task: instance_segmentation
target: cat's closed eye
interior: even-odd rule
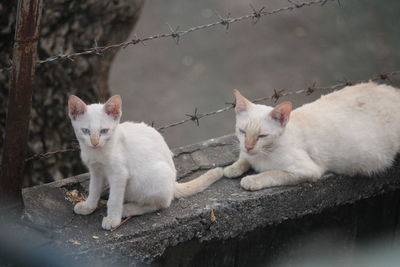
[[[257,139],[258,137],[258,139],[267,137],[269,135],[267,134],[261,134],[259,135],[258,135]]]
[[[244,130],[240,129],[239,130],[240,133],[245,135],[246,133]]]
[[[110,129],[101,129],[100,132],[100,134],[107,134],[109,130]]]
[[[87,128],[83,128],[81,129],[84,134],[90,134],[90,130]]]

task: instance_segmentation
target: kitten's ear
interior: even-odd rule
[[[282,127],[286,126],[286,125],[289,120],[290,114],[292,110],[292,103],[288,101],[286,101],[276,106],[269,114],[271,117],[273,119],[279,122]]]
[[[104,110],[107,115],[111,116],[115,119],[118,119],[121,115],[122,98],[118,95],[113,95],[104,105]]]
[[[78,97],[74,95],[70,95],[69,97],[68,104],[69,115],[72,120],[74,120],[79,116],[83,115],[86,111],[87,107],[85,103]]]
[[[248,109],[251,104],[251,102],[246,98],[237,90],[235,88],[234,93],[236,101],[235,106],[235,110],[236,114],[238,114],[248,110]]]

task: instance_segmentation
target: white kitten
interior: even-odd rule
[[[75,96],[69,96],[69,114],[75,133],[80,145],[82,160],[89,169],[90,175],[89,195],[86,201],[78,203],[74,208],[75,213],[86,215],[92,213],[97,207],[103,185],[106,180],[110,184],[110,190],[109,199],[107,205],[107,217],[103,218],[102,227],[108,230],[120,224],[122,217],[141,214],[169,207],[173,198],[185,197],[202,191],[223,176],[222,169],[218,168],[211,170],[194,180],[181,184],[176,182],[176,171],[170,150],[160,133],[143,123],[125,122],[119,125],[122,103],[119,95],[111,97],[105,104],[98,104],[86,105],[82,100]]]
[[[248,190],[257,190],[267,187],[294,184],[306,180],[317,180],[326,172],[332,172],[350,175],[361,174],[369,175],[383,170],[391,165],[400,148],[400,91],[388,85],[380,85],[370,82],[347,87],[322,97],[314,102],[302,106],[292,112],[292,106],[290,102],[283,102],[274,108],[267,106],[254,104],[241,95],[239,91],[235,91],[236,103],[236,134],[239,140],[241,152],[238,160],[232,165],[224,169],[224,175],[229,178],[240,176],[251,167],[260,174],[246,176],[241,181],[241,186]]]

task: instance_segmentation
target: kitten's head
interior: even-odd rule
[[[95,104],[87,105],[79,98],[77,96],[71,95],[68,102],[68,112],[77,138],[81,144],[84,144],[89,147],[96,148],[102,147],[112,136],[116,127],[119,123],[122,112],[121,109],[122,101],[119,95],[112,96],[105,104]]]
[[[236,100],[235,113],[236,111],[236,134],[240,142],[240,150],[250,155],[254,155],[260,153],[265,153],[269,150],[272,149],[283,132],[287,123],[288,123],[290,114],[292,110],[292,104],[289,102],[284,102],[276,106],[275,108],[263,105],[255,104],[246,99],[237,89],[234,92]]]

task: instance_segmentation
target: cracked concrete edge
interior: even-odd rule
[[[33,221],[51,229],[58,229],[58,238],[63,239],[74,238],[83,244],[74,255],[87,255],[91,252],[101,252],[105,260],[120,259],[138,259],[142,261],[150,261],[164,252],[166,248],[196,238],[202,241],[216,239],[226,239],[241,235],[256,228],[278,223],[282,221],[320,212],[326,208],[354,202],[358,200],[400,189],[399,168],[399,159],[394,167],[374,177],[349,177],[331,174],[316,182],[308,182],[293,186],[271,188],[253,192],[247,192],[240,188],[239,179],[224,179],[218,182],[205,191],[186,199],[175,200],[169,209],[154,213],[136,217],[123,226],[118,231],[106,234],[99,228],[101,216],[106,212],[104,208],[92,216],[79,217],[72,215],[72,204],[68,203],[62,198],[67,190],[88,182],[88,174],[69,178],[49,184],[35,187],[24,190],[24,198],[29,202],[27,211]],[[178,171],[178,176],[183,179],[190,179],[204,170],[217,166],[225,166],[237,159],[237,142],[232,134],[185,147],[174,149],[174,158]],[[86,232],[95,233],[103,238],[94,241],[84,236]],[[210,215],[212,209],[217,221],[212,222]],[[51,204],[60,202],[61,209]],[[46,218],[51,215],[51,222],[46,224]],[[87,226],[84,230],[79,229],[81,225]],[[74,220],[70,221],[68,216],[73,216]],[[106,252],[111,251],[113,256]]]
[[[281,203],[286,201],[287,210],[283,214],[279,212],[266,213],[267,210],[273,211],[282,209],[282,206],[276,205],[276,199],[272,196],[249,201],[244,205],[239,204],[215,210],[217,220],[214,224],[209,220],[210,211],[206,211],[186,219],[178,220],[173,225],[169,225],[167,229],[163,227],[156,228],[152,231],[140,236],[127,236],[118,242],[105,244],[92,249],[88,249],[85,253],[97,251],[111,251],[119,254],[122,258],[126,257],[145,262],[150,262],[162,255],[166,248],[192,239],[197,238],[201,241],[205,241],[218,239],[223,240],[244,234],[258,227],[279,223],[285,220],[292,219],[306,215],[318,213],[328,207],[354,202],[360,199],[391,191],[399,188],[397,183],[397,185],[384,188],[377,183],[378,187],[373,186],[362,187],[363,193],[357,196],[351,194],[344,197],[338,197],[335,191],[328,192],[326,196],[330,204],[326,205],[317,198],[310,202],[308,202],[306,207],[299,209],[298,200],[294,200],[289,196],[302,191],[301,195],[306,194],[314,195],[322,187],[335,184],[337,182],[328,180],[339,178],[331,177],[325,182],[321,183],[317,186],[307,186],[289,190],[280,196]],[[347,186],[353,185],[356,181],[347,177],[340,177],[339,180],[346,179]],[[109,260],[111,255],[103,254]]]
[[[212,208],[216,218],[214,223],[210,218],[210,209],[197,214],[180,219],[166,228],[161,225],[153,231],[140,236],[126,238],[117,243],[107,245],[114,251],[117,246],[123,255],[130,255],[141,261],[151,261],[162,255],[166,248],[196,238],[202,241],[217,240],[223,240],[235,237],[258,228],[311,214],[317,214],[327,208],[356,202],[358,200],[371,197],[396,190],[400,188],[400,183],[391,178],[396,177],[393,173],[388,173],[392,177],[388,179],[377,177],[371,179],[364,177],[352,177],[329,175],[323,180],[312,183],[305,183],[301,185],[289,187],[271,194],[265,194],[258,197],[240,202],[232,202]]]

